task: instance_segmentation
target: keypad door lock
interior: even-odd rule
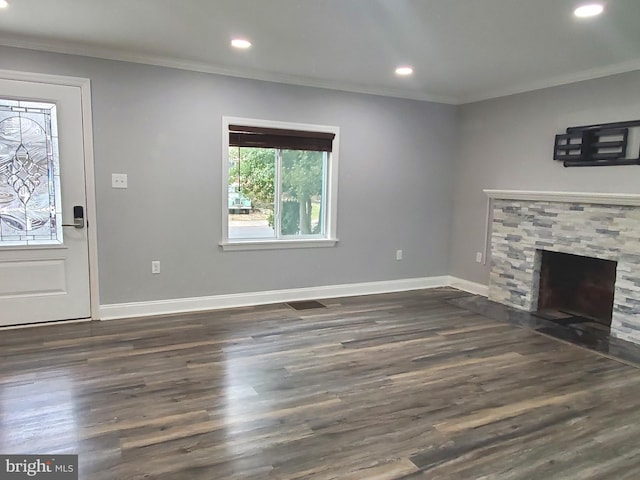
[[[62,227],[73,227],[77,229],[81,229],[84,228],[85,224],[84,214],[84,210],[83,206],[73,206],[74,219],[73,224],[63,224]]]

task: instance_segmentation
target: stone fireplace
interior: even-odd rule
[[[559,291],[550,294],[545,286],[549,284],[549,272],[543,271],[543,291],[540,290],[543,258],[547,252],[563,253],[580,259],[569,259],[565,267],[555,267],[564,277],[565,291],[576,290],[579,285],[570,286],[570,277],[581,277],[576,281],[590,292],[572,299],[563,299],[570,303],[561,307],[567,309],[596,308],[578,312],[610,324],[610,335],[640,344],[640,195],[537,192],[492,190],[484,190],[492,200],[491,245],[491,267],[489,287],[489,299],[526,311],[538,311],[540,301],[558,303]],[[593,259],[585,274],[577,275],[578,265],[587,257]],[[607,287],[603,279],[595,279],[598,274],[612,276],[613,286]],[[610,301],[610,319],[606,319],[605,304]],[[606,299],[608,289],[612,290],[612,300]],[[592,300],[598,305],[583,307]]]

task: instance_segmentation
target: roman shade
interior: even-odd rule
[[[333,133],[258,127],[253,126],[229,125],[229,145],[232,146],[262,148],[275,148],[293,150],[300,150],[330,152],[332,151],[332,145],[335,134]]]

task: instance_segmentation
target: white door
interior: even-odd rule
[[[87,318],[91,315],[88,244],[86,221],[78,221],[79,228],[74,227],[74,206],[79,218],[80,207],[86,212],[86,204],[81,91],[79,87],[4,79],[0,78],[0,326],[59,320]]]

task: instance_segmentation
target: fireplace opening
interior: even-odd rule
[[[538,305],[538,312],[558,312],[585,317],[607,326],[611,326],[614,298],[614,290],[617,262],[613,261],[550,251],[542,251]]]

